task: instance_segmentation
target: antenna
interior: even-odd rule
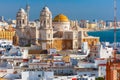
[[[116,13],[117,9],[116,2],[116,0],[114,0],[114,61],[116,61],[116,54],[117,50],[116,45],[116,27],[117,25],[116,24],[117,19],[116,15],[117,17]]]
[[[117,7],[116,4],[116,0],[114,0],[114,49],[116,49],[116,28],[117,24],[116,26],[117,16],[116,18],[117,14],[116,16]]]

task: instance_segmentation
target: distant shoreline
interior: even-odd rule
[[[114,28],[111,28],[111,29],[97,30],[96,31],[94,30],[89,31],[86,33],[90,36],[100,37],[100,42],[108,42],[113,43],[114,41]],[[116,28],[116,42],[120,42],[120,34],[119,36],[120,32],[120,28]]]
[[[103,31],[113,30],[114,28],[115,27],[111,28],[100,29],[96,30],[98,29],[94,30],[89,30],[86,32],[92,32]],[[117,27],[116,30],[119,29],[120,29],[120,27]]]

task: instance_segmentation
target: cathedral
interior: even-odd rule
[[[52,14],[48,7],[45,7],[41,10],[40,15],[39,22],[39,26],[30,26],[29,21],[29,5],[28,7],[27,5],[26,10],[21,8],[17,13],[16,18],[16,31],[13,42],[15,44],[13,45],[26,46],[32,45],[31,44],[40,46],[42,50],[43,49],[47,49],[54,48],[58,50],[70,50],[82,48],[81,47],[82,42],[88,42],[89,47],[90,46],[93,46],[99,43],[99,38],[97,37],[91,37],[87,35],[86,31],[85,31],[78,26],[78,22],[77,21],[73,21],[69,20],[69,18],[63,14],[59,14],[53,18],[52,19]]]

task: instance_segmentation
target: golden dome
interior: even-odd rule
[[[60,14],[56,16],[55,17],[53,20],[53,22],[69,22],[69,21],[68,17],[62,14]]]

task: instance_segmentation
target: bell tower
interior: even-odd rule
[[[26,24],[27,26],[27,20],[28,22],[27,18],[27,14],[23,8],[19,9],[19,11],[17,12],[16,19],[16,28],[25,28]]]
[[[41,12],[40,15],[40,28],[43,29],[48,29],[52,28],[52,14],[48,7],[44,7]]]
[[[41,12],[40,15],[40,35],[39,33],[40,42],[42,49],[48,49],[52,48],[53,34],[52,21],[52,14],[48,7],[44,7]]]

